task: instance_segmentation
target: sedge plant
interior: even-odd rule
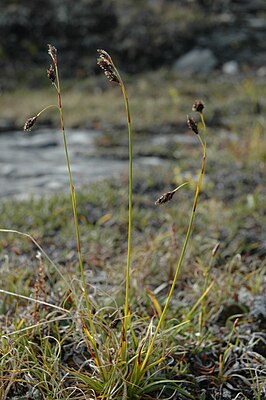
[[[195,191],[192,208],[184,241],[179,258],[173,270],[168,294],[163,303],[156,298],[159,291],[146,290],[153,307],[153,316],[148,312],[130,309],[130,300],[133,304],[133,297],[130,293],[132,216],[132,136],[129,103],[125,87],[119,72],[108,53],[100,49],[98,63],[110,81],[120,86],[125,104],[129,141],[129,178],[127,260],[125,270],[125,294],[122,319],[117,304],[113,307],[104,301],[104,307],[92,305],[88,295],[83,266],[76,199],[68,153],[59,76],[57,50],[49,44],[49,55],[52,59],[52,64],[46,73],[56,91],[57,104],[46,107],[25,123],[24,130],[29,131],[40,116],[50,108],[55,107],[59,115],[68,171],[77,247],[77,253],[83,294],[79,299],[74,286],[31,235],[14,230],[0,229],[0,232],[17,235],[32,242],[34,248],[38,248],[39,272],[35,287],[37,297],[31,297],[28,293],[18,294],[24,285],[25,275],[18,275],[17,280],[0,291],[1,296],[14,298],[22,303],[27,303],[29,307],[22,316],[16,304],[16,313],[10,324],[11,328],[1,330],[0,349],[0,397],[4,399],[19,396],[54,399],[84,399],[145,400],[158,398],[197,399],[199,394],[191,395],[200,388],[187,372],[192,363],[185,358],[179,359],[180,347],[194,328],[191,322],[199,308],[199,329],[201,344],[193,342],[196,354],[203,341],[203,336],[207,315],[207,307],[206,298],[214,283],[211,279],[211,267],[219,246],[214,247],[210,262],[204,270],[205,281],[202,294],[181,320],[172,317],[170,306],[175,294],[175,287],[182,268],[191,236],[204,176],[206,159],[206,128],[203,111],[205,107],[201,101],[196,101],[192,109],[200,115],[199,125],[190,115],[187,119],[188,126],[196,136],[202,149],[202,160],[201,169],[195,184]],[[251,386],[257,399],[263,398],[263,366],[259,366],[259,353],[249,351],[255,345],[259,345],[259,339],[254,334],[251,345],[248,337],[248,357],[242,357],[241,363],[245,366],[245,375],[241,377],[240,373],[231,368],[232,357],[242,350],[242,341],[247,340],[236,329],[238,321],[236,320],[223,350],[219,348],[216,366],[200,369],[199,374],[207,372],[205,378],[220,389],[225,385],[240,381],[248,384],[247,370],[252,378]],[[45,283],[42,258],[51,264],[60,276],[71,302],[64,297],[60,303],[56,305],[51,295],[46,299]],[[160,206],[171,201],[179,190],[189,183],[186,182],[160,196],[155,204]],[[158,234],[148,254],[153,255],[165,235]],[[170,284],[167,280],[160,286],[164,289]],[[243,281],[250,279],[251,274],[247,274]],[[143,257],[142,264],[148,264],[147,259]],[[152,266],[156,264],[156,257],[151,262]],[[205,393],[201,393],[200,398],[206,398]],[[254,290],[258,290],[259,279]],[[185,353],[191,353],[191,346]],[[77,349],[80,355],[74,357]],[[121,331],[119,323],[123,321]],[[243,323],[240,318],[239,327]],[[34,321],[29,327],[29,321]],[[180,342],[176,342],[179,336]]]
[[[129,391],[133,399],[136,388],[141,387],[141,383],[147,371],[159,364],[165,359],[164,356],[154,361],[149,362],[159,333],[163,325],[174,291],[190,238],[195,217],[199,196],[202,186],[205,171],[206,157],[206,149],[207,145],[206,138],[207,131],[203,113],[204,105],[202,101],[196,101],[191,110],[199,113],[201,122],[203,129],[203,138],[202,138],[197,124],[194,119],[188,116],[187,121],[188,126],[197,136],[203,151],[201,168],[198,179],[191,213],[185,239],[175,272],[171,287],[164,306],[163,310],[159,312],[159,321],[145,351],[143,349],[145,341],[138,347],[136,356],[134,358],[134,365],[133,370],[130,374]],[[109,81],[119,84],[121,88],[125,103],[128,123],[129,143],[129,208],[128,239],[128,259],[126,274],[126,285],[125,308],[124,322],[122,336],[124,343],[124,347],[122,347],[122,360],[125,361],[126,357],[127,344],[126,339],[129,320],[129,294],[130,272],[130,247],[132,224],[132,144],[131,121],[128,100],[125,87],[120,75],[109,54],[103,50],[98,50],[100,57],[97,62],[103,70]],[[173,190],[162,195],[155,203],[157,205],[163,204],[171,200],[177,191],[189,182],[185,182]],[[199,304],[209,291],[206,287],[204,292],[200,299]]]
[[[207,131],[203,113],[204,105],[200,100],[195,102],[191,110],[199,113],[201,122],[203,129],[203,139],[202,137],[197,123],[188,115],[187,122],[188,126],[196,135],[202,147],[202,161],[201,168],[196,185],[196,188],[190,217],[184,242],[178,262],[175,271],[173,280],[164,306],[159,318],[156,328],[148,344],[146,352],[143,355],[143,362],[135,362],[133,377],[133,384],[139,386],[145,375],[151,368],[159,364],[165,358],[150,361],[159,333],[163,325],[174,291],[181,268],[186,252],[189,241],[191,235],[200,193],[202,186],[205,170],[207,150],[207,143],[206,139]],[[156,201],[157,205],[163,204],[171,200],[179,187],[171,191],[164,194]],[[206,289],[200,299],[199,304],[211,288],[211,287]]]
[[[127,256],[127,260],[125,284],[125,294],[124,315],[124,319],[122,337],[122,360],[125,361],[126,359],[127,347],[127,334],[130,321],[129,293],[130,283],[130,274],[131,252],[132,221],[132,203],[133,181],[133,146],[132,137],[131,118],[128,98],[125,86],[120,74],[113,61],[109,54],[105,50],[99,49],[98,51],[99,55],[98,64],[103,70],[108,80],[115,83],[119,85],[121,89],[125,105],[127,121],[129,144],[129,188],[128,211],[128,237]]]
[[[96,341],[96,330],[93,321],[91,309],[91,305],[89,299],[85,277],[81,248],[81,244],[77,209],[76,194],[72,175],[67,143],[64,119],[59,73],[57,49],[49,43],[48,46],[48,51],[53,63],[47,71],[47,75],[57,93],[57,105],[50,105],[46,107],[33,117],[29,118],[24,125],[24,131],[30,131],[41,114],[49,108],[56,107],[59,112],[61,130],[63,141],[69,181],[73,214],[77,246],[77,250],[79,265],[79,269],[81,277],[82,285],[85,301],[88,321],[90,328],[90,333],[85,327],[84,321],[82,318],[82,324],[86,332],[86,335],[89,339],[96,365],[98,366],[102,374],[104,375],[104,371],[101,367],[101,363]]]
[[[176,284],[184,259],[191,234],[205,171],[206,155],[206,127],[203,113],[204,105],[201,101],[196,101],[191,110],[199,113],[203,134],[194,119],[189,116],[187,122],[189,127],[196,135],[200,143],[203,152],[201,169],[196,185],[192,209],[184,242],[179,259],[176,266],[172,283],[164,307],[161,307],[156,298],[149,292],[153,302],[157,307],[159,319],[155,328],[153,318],[145,329],[145,333],[138,333],[138,321],[136,322],[137,330],[131,318],[130,301],[130,281],[132,217],[133,166],[131,117],[127,92],[120,74],[109,54],[103,50],[98,50],[99,55],[98,64],[103,70],[108,80],[120,86],[125,106],[127,122],[129,143],[129,177],[127,259],[125,275],[125,293],[123,323],[121,334],[118,339],[111,326],[100,316],[94,317],[92,313],[92,305],[89,299],[85,277],[82,257],[75,188],[74,188],[68,151],[64,120],[59,74],[57,51],[54,46],[48,44],[48,51],[53,63],[47,71],[48,76],[57,93],[57,105],[48,106],[35,116],[27,120],[24,127],[24,131],[30,131],[38,118],[47,108],[54,107],[58,108],[69,180],[77,246],[78,261],[87,315],[88,327],[84,315],[80,315],[85,340],[91,353],[97,375],[91,376],[80,371],[70,370],[66,371],[74,376],[103,399],[139,399],[148,393],[168,385],[172,389],[178,391],[184,398],[194,398],[178,384],[183,381],[167,379],[157,379],[152,371],[160,366],[165,360],[167,355],[155,353],[159,336],[164,327],[164,323],[174,292]],[[170,201],[178,190],[189,183],[185,182],[173,190],[162,195],[155,204],[160,205]],[[206,288],[199,301],[200,304],[210,288]]]

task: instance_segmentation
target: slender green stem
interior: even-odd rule
[[[205,154],[206,152],[206,134],[207,130],[205,120],[202,112],[200,113],[201,121],[203,126],[204,140]]]
[[[206,127],[202,113],[200,113],[204,131],[203,156],[202,161],[202,165],[197,185],[192,209],[189,222],[185,239],[180,256],[176,269],[174,278],[163,310],[156,328],[152,339],[148,347],[146,355],[139,372],[143,375],[145,372],[146,365],[154,346],[158,333],[163,322],[165,317],[166,312],[168,308],[173,295],[174,290],[179,274],[180,270],[186,251],[188,243],[190,237],[195,216],[196,209],[199,195],[201,189],[202,181],[204,176],[206,156]]]
[[[211,289],[215,282],[214,280],[207,288],[207,285],[204,289],[203,293],[189,312],[186,317],[187,320],[190,320],[192,317],[194,313],[199,306],[203,301]]]
[[[127,335],[128,329],[130,325],[130,310],[129,299],[130,277],[131,251],[132,222],[132,204],[133,170],[132,140],[131,119],[128,99],[125,86],[121,77],[118,70],[112,60],[110,56],[106,51],[102,50],[98,50],[100,55],[100,59],[98,59],[98,64],[103,70],[109,81],[117,83],[121,88],[124,100],[126,111],[128,129],[129,145],[129,188],[128,211],[128,232],[127,255],[127,261],[125,279],[125,294],[124,313],[124,317],[122,329],[121,342],[121,357],[122,361],[126,362],[127,352]]]
[[[60,116],[61,128],[63,139],[66,160],[68,172],[70,186],[72,205],[75,227],[76,238],[77,244],[77,249],[79,262],[79,266],[81,277],[85,300],[88,317],[91,333],[90,339],[100,371],[104,376],[104,372],[101,367],[100,359],[95,339],[96,335],[96,331],[93,323],[90,304],[87,289],[84,270],[83,266],[83,262],[81,250],[81,245],[77,212],[76,198],[69,158],[68,151],[65,129],[63,113],[62,101],[61,96],[59,75],[58,68],[57,64],[55,64],[55,68],[57,83],[58,104]]]
[[[37,117],[38,117],[44,112],[48,109],[54,107],[58,109],[60,108],[56,105],[52,105],[54,104],[50,105],[49,105],[40,111],[36,116]]]
[[[84,272],[82,256],[81,251],[79,227],[77,214],[76,201],[75,192],[69,158],[68,151],[67,142],[64,123],[63,110],[61,97],[60,84],[58,70],[57,65],[55,65],[56,75],[57,79],[58,95],[58,103],[60,116],[61,126],[62,133],[66,160],[69,178],[70,187],[72,204],[73,213],[75,226],[76,239],[77,243],[77,249],[79,261],[79,265],[82,279],[83,287],[85,298],[87,310],[89,315],[89,319],[91,319],[91,315],[90,306],[88,299],[87,291]]]
[[[122,81],[121,88],[123,95],[126,109],[128,129],[129,141],[129,190],[128,213],[128,249],[127,256],[126,279],[125,295],[124,314],[124,323],[123,327],[124,333],[124,347],[122,350],[122,357],[124,361],[126,359],[127,345],[127,333],[129,322],[130,315],[129,300],[130,275],[131,251],[132,222],[132,202],[133,180],[133,151],[132,138],[131,121],[129,105],[128,99],[125,87]]]
[[[172,192],[176,192],[183,187],[191,183],[188,181],[183,183],[182,184],[175,188]]]

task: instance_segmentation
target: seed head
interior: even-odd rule
[[[160,197],[156,200],[155,205],[160,205],[166,203],[172,199],[176,191],[177,190],[172,190],[174,191],[170,191],[165,193]]]
[[[200,114],[203,110],[205,106],[203,102],[200,100],[196,100],[193,105],[192,107],[192,111],[199,112]]]
[[[197,124],[194,120],[194,119],[189,116],[187,116],[187,124],[190,130],[191,129],[194,133],[199,134],[199,132]]]
[[[111,82],[115,82],[116,83],[121,84],[120,80],[113,62],[110,56],[106,51],[99,49],[98,48],[99,57],[97,60],[97,64],[103,69],[104,73],[109,81]]]
[[[56,79],[56,75],[54,67],[51,64],[50,67],[47,71],[47,75],[49,80],[51,80],[52,83],[54,83]]]
[[[103,59],[110,64],[113,64],[113,62],[110,55],[104,50],[102,49],[98,49],[97,52],[99,53],[99,57],[102,59]]]
[[[53,61],[54,65],[57,65],[57,49],[53,46],[50,44],[48,44],[48,53],[51,57]]]
[[[24,131],[29,131],[27,132],[31,131],[31,129],[34,125],[37,119],[37,116],[35,116],[30,118],[25,122],[24,127]]]
[[[118,325],[121,320],[120,318],[117,318],[111,322],[110,327],[112,329],[113,329]]]

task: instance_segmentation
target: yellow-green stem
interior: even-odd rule
[[[79,266],[81,277],[84,294],[89,323],[92,334],[91,338],[91,342],[101,373],[104,374],[104,371],[102,370],[99,356],[95,339],[96,333],[92,318],[86,283],[83,265],[83,261],[81,251],[81,243],[80,239],[79,226],[77,212],[75,191],[70,164],[68,152],[67,142],[64,123],[63,111],[61,95],[60,87],[60,83],[58,69],[57,64],[55,64],[56,77],[57,81],[58,104],[60,116],[61,128],[63,139],[66,160],[68,172],[72,204],[77,245],[77,249],[79,262]]]
[[[58,109],[60,108],[56,105],[52,105],[54,104],[50,105],[49,105],[41,110],[36,116],[37,117],[38,117],[44,112],[48,109],[54,107]]]
[[[127,345],[127,333],[129,322],[130,315],[129,302],[130,273],[131,251],[131,243],[132,221],[132,202],[133,180],[133,160],[132,147],[133,149],[132,141],[131,120],[128,99],[124,85],[121,79],[121,88],[123,95],[126,109],[128,129],[129,141],[129,191],[128,214],[128,246],[127,259],[126,276],[125,299],[124,310],[123,339],[122,358],[124,360],[126,359]]]
[[[148,362],[149,358],[154,346],[159,331],[161,326],[164,320],[166,312],[169,306],[174,290],[179,274],[180,270],[186,251],[188,243],[190,237],[195,216],[196,209],[199,195],[204,174],[206,157],[206,127],[203,115],[204,114],[200,113],[203,126],[204,134],[204,144],[199,136],[201,142],[203,145],[203,154],[202,165],[197,185],[191,214],[187,231],[185,239],[179,260],[176,269],[174,278],[163,310],[156,328],[152,339],[148,347],[146,355],[141,367],[140,370],[141,375],[140,378],[144,375],[147,362]]]
[[[131,251],[131,245],[132,223],[132,202],[133,180],[133,152],[131,123],[131,119],[128,99],[124,83],[117,69],[113,63],[112,65],[113,67],[121,88],[124,100],[126,110],[128,130],[129,144],[129,189],[128,212],[128,246],[127,255],[126,278],[125,296],[124,313],[124,320],[122,330],[122,346],[121,353],[123,361],[126,361],[127,351],[127,333],[129,324],[130,316],[129,298],[130,278]]]

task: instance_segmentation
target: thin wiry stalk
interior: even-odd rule
[[[129,143],[129,189],[128,212],[128,242],[126,274],[126,279],[124,313],[124,318],[122,334],[122,360],[126,361],[127,349],[127,333],[130,322],[129,292],[130,284],[130,275],[131,253],[132,220],[132,202],[133,180],[133,151],[131,122],[131,118],[129,106],[128,98],[125,86],[121,77],[110,56],[106,51],[102,50],[98,50],[100,57],[98,60],[98,65],[103,69],[106,76],[109,81],[119,84],[121,88],[124,100],[126,110],[128,131]]]
[[[68,289],[71,289],[68,282],[65,277],[57,266],[52,260],[49,256],[44,250],[38,243],[30,234],[15,230],[9,229],[4,229],[0,228],[0,232],[7,233],[13,233],[27,238],[31,240],[32,242],[45,257],[48,261],[53,266],[55,270],[60,276],[63,280],[66,285],[67,285]]]
[[[125,347],[123,351],[122,355],[124,359],[126,358],[127,344],[127,333],[129,322],[130,315],[129,302],[130,273],[131,253],[131,247],[132,225],[132,203],[133,181],[133,155],[132,137],[131,122],[129,106],[128,99],[125,88],[123,82],[121,87],[125,103],[126,110],[127,116],[128,129],[129,141],[129,191],[128,214],[128,248],[127,257],[126,280],[124,312],[124,333]]]
[[[202,164],[200,173],[197,185],[192,209],[187,231],[184,243],[176,269],[173,281],[164,307],[152,339],[147,349],[146,355],[142,364],[140,368],[140,380],[143,376],[145,374],[146,366],[154,346],[157,336],[162,325],[164,321],[165,315],[168,308],[173,295],[174,290],[179,274],[186,251],[188,243],[190,237],[195,216],[196,209],[203,179],[204,175],[206,158],[206,126],[202,112],[200,112],[201,119],[203,127],[204,137],[203,142],[200,136],[201,135],[197,135],[203,147],[203,153]]]
[[[54,324],[59,321],[67,321],[69,320],[69,316],[65,317],[66,316],[62,316],[49,320],[45,319],[45,321],[40,321],[36,324],[31,325],[24,328],[19,329],[11,332],[5,333],[5,336],[9,337],[7,336],[19,335],[24,332],[32,330],[35,328],[51,324]],[[33,299],[31,298],[30,298],[31,300]],[[73,318],[73,316],[70,317]]]
[[[90,303],[89,301],[86,283],[81,250],[81,245],[79,227],[77,212],[76,198],[71,169],[68,151],[65,129],[62,103],[60,85],[58,66],[56,62],[58,61],[54,62],[56,77],[57,85],[56,85],[58,97],[58,104],[60,116],[61,128],[63,138],[64,148],[69,179],[70,188],[72,205],[75,227],[76,238],[77,244],[77,249],[79,262],[79,266],[81,277],[85,300],[88,317],[89,324],[92,335],[90,335],[90,339],[97,362],[97,364],[102,375],[104,375],[104,371],[101,367],[101,364],[96,342],[95,339],[96,335],[96,331],[93,323]]]
[[[54,104],[50,105],[47,106],[39,112],[36,116],[37,117],[38,117],[44,112],[48,109],[50,108],[54,108],[54,107],[58,109],[58,106],[56,105],[52,105]]]
[[[76,203],[75,190],[73,183],[72,173],[71,170],[67,144],[65,129],[64,123],[63,110],[61,96],[59,76],[58,69],[57,65],[55,65],[56,76],[57,80],[58,96],[58,103],[60,116],[61,128],[63,138],[64,148],[67,166],[69,178],[70,187],[72,204],[73,213],[75,226],[76,239],[77,243],[77,250],[78,254],[80,271],[82,280],[84,293],[90,324],[92,319],[91,314],[90,306],[88,298],[87,290],[83,265],[83,261],[81,251],[80,237],[78,220]],[[95,334],[94,327],[92,323],[91,329]]]
[[[204,288],[203,294],[200,297],[192,308],[189,312],[186,317],[186,319],[190,320],[192,317],[194,313],[199,306],[203,301],[213,286],[215,282],[216,281],[212,281],[210,285],[208,287]]]
[[[52,304],[45,301],[39,300],[40,299],[31,298],[27,296],[15,293],[1,289],[0,288],[0,293],[3,293],[11,296],[20,298],[25,299],[34,303],[44,305],[49,307],[54,308],[65,313],[69,313],[71,312],[63,308]]]

